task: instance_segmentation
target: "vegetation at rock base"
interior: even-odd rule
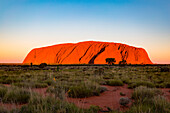
[[[4,107],[0,107],[0,112],[5,113],[21,113],[50,112],[48,113],[63,112],[61,113],[67,112],[74,113],[72,112],[83,113],[96,113],[102,110],[95,105],[88,109],[79,108],[75,105],[71,103],[65,101],[67,95],[74,98],[81,98],[101,95],[103,92],[107,91],[106,85],[118,87],[126,85],[128,88],[133,89],[132,97],[128,99],[132,102],[132,106],[128,109],[121,112],[132,113],[142,113],[146,112],[155,113],[170,113],[169,103],[165,96],[170,93],[168,91],[166,95],[159,88],[170,88],[170,80],[169,65],[161,66],[142,66],[128,65],[122,66],[114,65],[92,66],[88,66],[84,65],[80,66],[52,66],[47,65],[46,67],[42,68],[38,66],[33,65],[31,66],[0,66],[0,100],[2,104],[6,104],[23,105],[19,108],[11,109],[7,109]],[[45,97],[38,94],[33,90],[43,89],[46,90],[46,95]],[[126,93],[122,91],[117,93],[126,98]],[[119,112],[114,110],[110,110],[110,112]],[[122,104],[126,107],[124,103]]]
[[[123,59],[123,60],[119,62],[119,65],[123,66],[127,64],[127,61]]]
[[[106,59],[106,63],[108,63],[110,65],[114,64],[116,62],[115,58],[106,58],[105,61]]]
[[[123,82],[120,80],[110,80],[105,82],[107,83],[105,84],[112,86],[123,86]]]

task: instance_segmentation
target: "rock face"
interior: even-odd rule
[[[150,60],[146,51],[142,48],[138,48],[130,46],[124,44],[107,42],[88,41],[84,41],[86,42],[72,43],[60,44],[46,47],[38,48],[31,50],[23,62],[23,64],[31,64],[29,63],[38,64],[42,63],[53,64],[106,64],[105,58],[115,58],[116,60],[116,64],[118,64],[122,59],[126,60],[128,64],[152,64],[151,60]]]

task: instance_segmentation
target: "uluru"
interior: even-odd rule
[[[30,51],[26,57],[23,62],[23,64],[31,64],[29,63],[38,64],[44,63],[51,64],[106,64],[105,58],[115,58],[116,62],[115,64],[117,64],[124,59],[125,61],[126,59],[127,64],[152,64],[152,63],[147,53],[144,48],[139,48],[131,46],[125,44],[110,42],[89,41],[83,41],[85,42],[73,43],[67,43],[54,45],[45,47],[37,48],[34,49]]]

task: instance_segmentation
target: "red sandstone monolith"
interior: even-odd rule
[[[117,64],[123,59],[127,61],[127,64],[152,64],[151,60],[150,60],[146,51],[142,48],[133,47],[125,44],[108,42],[88,41],[84,41],[86,42],[72,43],[60,44],[46,47],[38,48],[36,48],[30,51],[23,62],[23,64],[31,64],[29,63],[38,64],[44,63],[51,64],[106,64],[105,58],[115,58],[116,60],[116,64]]]

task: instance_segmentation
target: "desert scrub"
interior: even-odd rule
[[[44,97],[44,98],[38,95],[33,95],[30,100],[28,104],[23,106],[20,110],[20,113],[96,113],[100,110],[96,107],[92,107],[89,109],[82,109],[75,106],[74,104],[65,102],[66,101],[61,101],[53,97],[48,97],[50,96]]]
[[[134,93],[132,95],[133,100],[134,98],[134,102],[131,108],[127,111],[125,112],[128,113],[135,113],[133,112],[138,113],[169,113],[170,111],[170,103],[164,98],[166,97],[161,96],[162,94],[160,90],[153,88],[149,88],[142,86],[135,88]]]
[[[163,83],[165,87],[166,88],[170,88],[170,82],[167,82]]]
[[[31,87],[31,84],[27,82],[17,82],[19,83],[14,83],[11,85],[16,86],[22,88],[27,88]]]
[[[102,93],[106,91],[108,91],[106,87],[101,86],[100,88],[99,86],[99,90],[101,94]]]
[[[23,80],[20,78],[16,78],[8,77],[8,78],[1,80],[0,83],[5,84],[10,84],[18,82],[21,82]]]
[[[48,87],[48,84],[46,83],[42,83],[36,82],[38,83],[34,83],[32,86],[32,88],[44,88]]]
[[[142,81],[137,81],[139,82],[130,83],[128,84],[128,88],[135,88],[141,86],[145,86],[150,88],[154,88],[155,86],[152,82]]]
[[[162,83],[158,83],[155,85],[157,89],[158,88],[170,88],[170,83],[168,82],[164,82]]]
[[[104,78],[102,79],[112,79],[114,77],[111,77],[107,75],[106,75],[102,77]]]
[[[78,86],[74,86],[70,88],[68,92],[68,96],[74,98],[81,98],[93,96],[93,90],[89,88],[82,85]]]
[[[0,86],[0,101],[1,101],[3,97],[4,97],[7,92],[7,88],[4,86]]]
[[[49,85],[49,86],[53,84],[54,84],[54,80],[48,79],[42,82],[45,83]]]
[[[46,92],[51,93],[52,93],[56,96],[54,97],[57,98],[61,100],[64,100],[65,98],[66,89],[62,86],[60,84],[59,86],[55,85],[57,86],[52,86],[48,87],[48,90],[47,88]]]
[[[152,106],[144,104],[138,104],[136,105],[132,105],[130,109],[125,112],[126,113],[156,113],[152,111]],[[160,113],[161,113],[161,112],[160,111]]]
[[[130,102],[130,99],[127,97],[121,97],[119,101],[119,104],[123,106],[127,106]]]
[[[121,79],[123,83],[128,84],[130,83],[130,81],[129,77],[124,75]]]
[[[57,84],[53,86],[49,86],[46,91],[48,93],[56,93],[56,92],[60,93],[61,90],[64,90],[66,92],[69,90],[70,86],[66,84],[61,85]]]
[[[120,80],[108,80],[110,81],[106,81],[106,84],[110,86],[123,86],[123,82]]]
[[[25,82],[20,82],[18,83],[13,83],[14,86],[20,87],[23,88],[21,87],[28,88],[44,88],[48,87],[48,84],[47,83],[43,83],[35,82],[36,83],[27,82],[23,83]]]
[[[154,96],[153,100],[153,104],[155,112],[159,112],[170,113],[170,104],[166,99],[164,96],[157,95],[159,96]]]
[[[3,97],[2,101],[5,103],[27,103],[29,101],[30,97],[30,92],[22,88],[10,87],[12,88],[8,88],[8,90],[4,97]]]
[[[72,86],[68,91],[68,96],[74,98],[81,98],[88,97],[96,95],[96,96],[100,95],[101,89],[103,88],[99,88],[101,87],[96,83],[89,82],[87,83],[83,83],[79,84],[76,86]]]
[[[0,107],[0,113],[9,113],[9,111],[1,106]]]
[[[135,88],[133,93],[132,94],[132,98],[136,100],[137,101],[141,102],[150,101],[151,98],[158,95],[161,95],[162,93],[159,89],[153,88],[148,88],[144,86],[140,86],[136,88]]]

